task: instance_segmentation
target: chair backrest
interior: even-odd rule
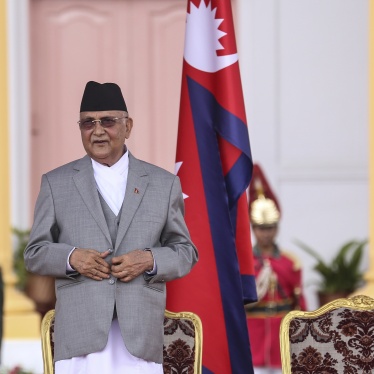
[[[184,312],[174,313],[166,310],[164,320],[164,330],[163,365],[165,374],[177,373],[202,374],[202,324],[200,319],[195,313],[189,312]],[[53,356],[54,348],[54,320],[55,310],[50,310],[43,318],[41,326],[42,352],[43,356],[44,374],[54,374]]]
[[[280,338],[282,365],[282,374],[300,373],[304,372],[310,374],[323,373],[369,373],[374,372],[374,299],[363,295],[359,295],[349,298],[344,298],[333,301],[312,312],[290,311],[282,320],[280,330]]]
[[[163,358],[164,374],[173,373],[186,373],[201,374],[202,370],[202,326],[200,318],[195,314],[191,312],[186,312],[174,313],[166,310],[164,320],[164,335]]]
[[[44,374],[54,374],[53,356],[54,354],[54,321],[55,311],[56,310],[52,309],[45,314],[42,320],[41,325],[42,354],[44,370]]]

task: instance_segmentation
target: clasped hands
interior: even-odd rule
[[[111,275],[124,282],[128,282],[135,278],[146,271],[152,271],[154,264],[153,257],[151,252],[137,249],[117,257],[113,257],[110,265],[105,259],[111,252],[108,250],[104,252],[100,252],[92,249],[86,249],[76,248],[72,253],[70,257],[70,265],[81,274],[95,280],[101,280],[110,278]]]

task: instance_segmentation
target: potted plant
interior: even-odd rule
[[[367,243],[367,240],[360,241],[352,240],[345,243],[339,248],[337,254],[332,258],[331,262],[326,263],[318,253],[303,242],[297,240],[295,243],[303,250],[313,257],[317,261],[313,269],[318,272],[321,278],[318,295],[320,304],[321,305],[341,297],[346,297],[352,293],[363,284],[363,273],[360,267],[363,255],[364,248]]]
[[[27,245],[29,238],[30,230],[22,230],[14,228],[12,230],[16,240],[16,247],[14,253],[14,269],[18,278],[17,287],[33,300],[36,306],[36,310],[40,313],[42,318],[51,308],[52,310],[55,306],[55,301],[54,278],[47,276],[29,273],[25,267],[23,253]]]
[[[25,290],[27,278],[27,272],[24,264],[23,253],[26,246],[29,238],[30,230],[24,230],[13,228],[12,231],[15,237],[16,241],[16,245],[13,257],[13,264],[15,272],[17,276],[17,286],[21,291]]]

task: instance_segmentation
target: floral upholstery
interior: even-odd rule
[[[288,328],[289,352],[284,351],[285,342],[282,338],[283,329],[283,320],[281,328],[282,363],[289,360],[289,368],[284,368],[283,373],[312,374],[320,373],[333,374],[345,373],[350,374],[362,373],[363,374],[374,373],[374,300],[364,296],[357,296],[350,299],[339,299],[327,304],[315,312],[297,312],[284,318]]]
[[[201,322],[198,316],[193,313],[188,312],[174,313],[165,310],[164,325],[164,344],[163,348],[164,364],[164,374],[201,374],[202,336],[202,329]],[[44,368],[44,374],[53,374],[53,352],[54,346],[53,342],[54,330],[54,311],[49,311],[42,320],[42,340]]]
[[[195,352],[195,326],[191,320],[180,318],[181,319],[176,319],[165,317],[164,320],[164,345],[163,349],[164,363],[163,362],[164,370],[164,374],[194,374]]]

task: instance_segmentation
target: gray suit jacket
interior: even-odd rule
[[[120,327],[127,349],[135,356],[158,363],[162,363],[163,323],[166,295],[165,282],[187,275],[197,260],[197,251],[190,238],[184,219],[184,206],[179,178],[164,170],[135,158],[130,153],[128,180],[113,254],[107,260],[135,249],[151,248],[157,267],[157,274],[153,276],[140,276],[128,283],[118,281],[114,278],[96,281],[79,274],[69,275],[66,270],[67,258],[73,247],[92,248],[102,252],[112,247],[110,235],[100,203],[92,168],[91,160],[88,156],[60,167],[44,175],[36,205],[33,225],[29,242],[24,254],[27,269],[32,272],[56,277],[55,351],[54,356],[56,361],[99,351],[105,347],[115,305]]]

